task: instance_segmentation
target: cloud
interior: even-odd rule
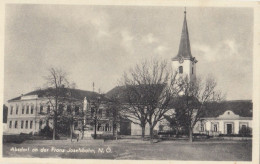
[[[133,43],[134,37],[129,31],[124,29],[125,30],[123,30],[120,32],[121,36],[121,46],[125,48],[127,52],[133,53],[132,52],[134,51],[134,47]]]
[[[142,37],[142,41],[145,43],[148,43],[149,44],[157,42],[159,40],[153,35],[155,34],[150,33]]]
[[[225,40],[220,42],[212,46],[205,44],[199,43],[195,43],[192,45],[192,49],[194,53],[197,56],[203,60],[209,62],[214,62],[223,60],[227,60],[231,59],[235,57],[240,60],[242,56],[238,52],[239,47],[235,40],[227,39]]]

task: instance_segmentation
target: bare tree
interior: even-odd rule
[[[193,134],[193,129],[196,123],[200,120],[203,115],[205,111],[205,104],[212,101],[219,101],[223,99],[221,92],[216,90],[216,88],[217,84],[215,79],[211,77],[206,78],[205,82],[200,79],[195,80],[191,80],[187,77],[183,77],[185,78],[181,78],[181,82],[179,84],[181,91],[178,98],[175,102],[174,104],[175,110],[175,115],[174,119],[179,120],[176,122],[178,122],[187,127],[189,131],[189,141],[192,142],[193,140],[192,136]]]
[[[72,102],[81,101],[83,100],[77,100],[72,98],[71,95],[71,87],[69,82],[67,78],[67,73],[61,69],[57,68],[50,68],[49,70],[49,74],[45,77],[47,86],[48,88],[46,89],[47,91],[45,96],[48,98],[48,104],[50,104],[50,110],[52,110],[48,112],[49,116],[52,120],[53,124],[53,140],[55,140],[57,129],[57,125],[58,117],[62,115],[65,116],[63,111],[65,106],[69,106]],[[75,86],[74,82],[72,86]]]
[[[125,108],[125,115],[135,123],[139,124],[142,128],[142,133],[144,133],[145,128],[145,124],[148,123],[150,130],[150,136],[151,142],[153,142],[154,128],[160,120],[162,120],[165,113],[170,110],[169,105],[171,101],[174,97],[179,91],[179,87],[176,82],[176,77],[177,73],[172,71],[166,61],[163,61],[154,59],[149,61],[145,61],[140,64],[138,64],[132,69],[130,69],[129,73],[125,73],[123,79],[126,90],[127,96]]]

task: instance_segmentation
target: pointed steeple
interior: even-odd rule
[[[185,7],[184,15],[184,19],[183,24],[181,37],[179,46],[179,50],[177,56],[171,59],[174,60],[179,60],[180,58],[187,59],[193,59],[191,52],[189,36],[187,23],[186,16],[186,9]]]

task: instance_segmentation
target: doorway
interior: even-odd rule
[[[227,128],[227,134],[232,134],[232,124],[226,124]]]

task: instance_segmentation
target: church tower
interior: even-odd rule
[[[179,47],[179,50],[177,56],[173,57],[172,60],[172,66],[173,70],[178,72],[179,77],[181,77],[188,76],[190,80],[195,80],[196,78],[196,63],[198,62],[195,57],[192,56],[191,52],[189,36],[187,23],[186,16],[186,10],[185,8],[184,15],[184,19],[181,36]]]

